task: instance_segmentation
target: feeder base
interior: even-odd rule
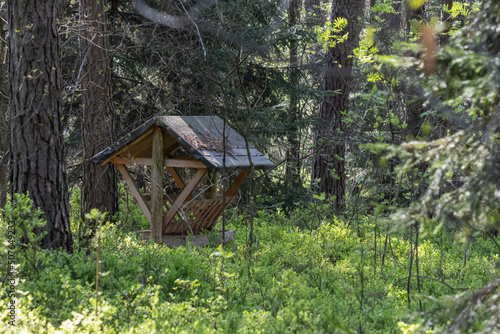
[[[192,235],[187,236],[181,235],[163,235],[162,240],[163,244],[171,248],[175,247],[184,246],[189,242],[197,246],[216,245],[222,243],[221,231],[219,231],[215,234],[202,234],[194,236]],[[226,230],[224,233],[224,238],[225,242],[229,241],[234,240],[235,236],[235,231],[231,230]],[[148,230],[138,231],[140,234],[139,238],[145,240],[149,240],[150,236],[150,231]]]

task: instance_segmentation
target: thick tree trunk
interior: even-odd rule
[[[84,27],[81,35],[82,79],[81,83],[82,91],[82,137],[84,152],[82,202],[82,214],[88,213],[91,209],[96,208],[102,212],[108,212],[110,219],[118,210],[118,202],[116,178],[116,172],[113,165],[102,166],[92,163],[90,159],[109,145],[113,143],[115,113],[112,98],[111,82],[110,59],[105,15],[106,1],[80,0],[80,19]],[[95,230],[95,226],[91,226],[92,235]]]
[[[10,99],[9,103],[11,118],[11,193],[24,193],[28,191],[36,206],[42,209],[46,225],[44,229],[48,232],[41,243],[43,248],[56,248],[60,247],[71,251],[72,239],[68,210],[68,195],[65,172],[64,159],[63,117],[61,106],[60,68],[57,23],[57,10],[59,1],[55,0],[36,1],[32,0],[8,0]]]
[[[299,69],[298,46],[297,38],[296,40],[293,36],[290,41],[290,52],[289,59],[290,71],[290,97],[288,115],[288,123],[292,125],[288,135],[288,146],[286,154],[286,159],[287,161],[285,175],[285,183],[290,183],[295,186],[301,185],[300,173],[301,169],[300,146],[298,123],[300,117],[299,112],[299,97],[297,91],[297,86],[299,82]],[[290,28],[295,27],[300,19],[300,13],[299,0],[292,0],[288,12],[289,24]]]
[[[345,130],[342,121],[342,112],[346,112],[348,108],[353,59],[349,57],[358,43],[360,30],[360,26],[358,18],[364,10],[364,1],[332,0],[332,22],[341,17],[348,19],[348,25],[344,32],[348,32],[349,36],[346,42],[337,44],[329,49],[327,64],[321,88],[326,94],[320,106],[315,142],[317,152],[313,158],[313,165],[312,178],[319,181],[314,191],[335,196],[335,203],[337,208],[341,209],[344,203],[345,187],[345,152],[346,148],[345,139]]]

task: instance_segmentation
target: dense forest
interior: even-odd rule
[[[403,333],[500,333],[500,2],[496,0],[256,0],[251,2],[239,0],[6,0],[0,4],[0,119],[0,269],[0,331],[7,333]],[[224,169],[205,175],[167,166],[169,174],[155,166],[99,164],[92,158],[155,116],[217,116],[244,138],[249,166],[227,205],[225,196],[216,226],[202,231],[211,244],[202,247],[195,243],[198,233],[187,233],[185,246],[169,248],[158,239],[145,240],[138,231],[153,229],[159,212],[168,211],[163,199],[172,189],[198,191],[178,179],[205,177],[210,191],[225,193],[238,171],[227,168],[224,145]],[[250,145],[268,157],[275,167],[264,170],[255,167],[250,154]],[[220,233],[226,230],[236,231],[234,240],[225,240]],[[153,218],[143,214],[150,204]],[[153,160],[159,151],[152,147]]]

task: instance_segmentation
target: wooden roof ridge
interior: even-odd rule
[[[224,122],[219,116],[155,116],[128,134],[93,157],[91,162],[104,164],[109,163],[110,159],[125,151],[129,145],[136,144],[146,140],[155,126],[162,128],[170,138],[174,140],[190,155],[200,161],[211,170],[222,169],[224,152],[223,141],[223,132]],[[226,123],[226,168],[239,168],[244,169],[251,168],[247,153],[247,149],[244,138]],[[250,145],[249,149],[253,165],[257,169],[270,169],[275,166],[271,161],[254,147]]]

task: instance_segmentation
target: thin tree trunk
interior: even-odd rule
[[[426,111],[423,105],[425,101],[423,97],[423,88],[419,85],[409,82],[406,92],[407,108],[407,120],[408,127],[407,129],[411,137],[416,139],[421,133],[423,122],[422,114]],[[425,22],[425,4],[416,9],[407,8],[407,25],[408,37],[410,32],[411,23],[414,19],[423,23]],[[417,75],[413,70],[411,75]]]
[[[63,248],[70,251],[72,247],[72,239],[68,209],[68,193],[64,162],[63,116],[61,106],[60,61],[60,53],[58,41],[57,18],[58,0],[37,1],[33,0],[8,0],[10,97],[9,104],[11,120],[11,193],[28,193],[36,205],[44,212],[43,217],[46,221],[44,229],[48,232],[42,241],[43,248]]]
[[[81,82],[82,92],[82,139],[84,151],[82,199],[82,216],[95,207],[102,212],[108,212],[110,220],[118,210],[118,202],[116,176],[114,165],[103,166],[92,163],[90,159],[113,142],[114,133],[115,113],[112,98],[110,60],[105,13],[106,1],[80,0],[80,19],[84,27],[80,38],[83,77]],[[92,236],[95,232],[95,220],[88,221],[91,226]]]
[[[222,246],[224,247],[226,243],[225,237],[226,221],[226,197],[227,185],[226,187],[227,182],[222,182],[222,238]],[[226,149],[227,143],[226,133],[227,129],[227,119],[225,114],[224,116],[223,131],[222,133],[223,137],[222,142],[223,146],[223,155],[222,162],[223,160],[222,180],[227,174],[226,162],[227,157],[227,153]]]
[[[162,244],[162,230],[164,199],[164,163],[165,159],[164,152],[164,141],[163,130],[157,126],[154,131],[153,138],[152,156],[151,177],[152,181],[151,188],[151,196],[150,207],[151,211],[150,234],[151,239],[158,244]]]
[[[285,183],[290,183],[295,186],[300,185],[300,172],[301,168],[299,130],[297,123],[299,119],[299,100],[297,91],[297,87],[299,82],[299,70],[298,43],[296,38],[292,36],[290,42],[290,49],[289,62],[290,68],[289,72],[290,78],[290,98],[288,114],[288,122],[291,126],[288,136],[288,145],[286,159],[287,161],[285,175]],[[293,29],[298,23],[300,19],[300,4],[299,0],[292,0],[288,11],[289,27]]]
[[[411,291],[410,293],[411,283],[412,270],[413,260],[413,223],[410,227],[409,243],[410,247],[410,259],[408,275],[407,286],[407,296],[408,308],[412,307],[411,306]]]
[[[421,294],[421,287],[420,276],[419,257],[418,253],[419,241],[419,229],[420,231],[419,223],[416,223],[415,227],[416,231],[415,251],[415,259],[417,278],[417,285],[418,293]],[[422,306],[422,302],[419,298],[419,307],[421,313],[423,310]]]
[[[332,0],[332,23],[339,17],[348,19],[348,25],[344,32],[349,32],[348,40],[329,49],[326,69],[321,86],[326,95],[320,106],[315,141],[317,152],[313,159],[313,170],[312,174],[313,182],[318,178],[319,182],[315,188],[315,192],[322,193],[335,197],[335,204],[338,209],[342,209],[344,204],[346,178],[345,173],[345,155],[346,147],[344,126],[342,120],[342,113],[348,110],[353,59],[351,55],[359,40],[360,26],[358,18],[362,13],[364,8],[364,1]]]
[[[374,276],[376,275],[377,259],[377,224],[374,224]]]
[[[5,28],[5,21],[4,21],[6,14],[5,8],[1,8],[2,11],[0,21],[0,32],[1,36],[0,41],[0,54],[2,58],[0,60],[0,208],[4,207],[7,199],[8,185],[9,159],[9,138],[8,115],[8,105],[9,101],[8,96],[8,91],[9,87],[8,82],[8,72],[6,55],[7,45],[7,32]]]

